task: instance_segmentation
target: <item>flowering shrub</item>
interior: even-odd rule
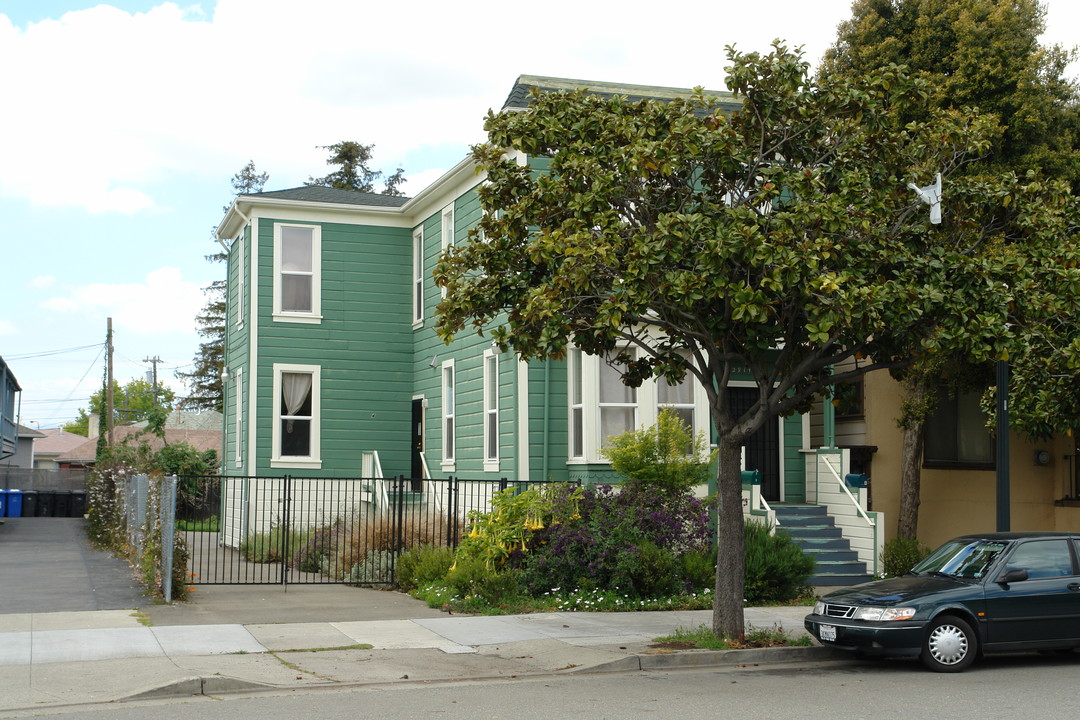
[[[535,595],[556,587],[583,589],[619,587],[632,598],[680,592],[682,579],[678,557],[689,552],[707,552],[710,544],[709,512],[705,503],[692,497],[688,492],[661,494],[651,492],[643,484],[624,487],[620,493],[606,485],[585,490],[580,504],[580,517],[568,522],[554,524],[534,534],[530,551],[515,558],[516,564],[522,568],[526,587]]]

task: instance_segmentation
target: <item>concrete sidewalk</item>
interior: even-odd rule
[[[0,711],[132,699],[350,684],[507,677],[543,673],[622,671],[722,664],[820,660],[837,656],[821,647],[717,652],[657,650],[649,647],[655,637],[710,623],[711,611],[616,613],[550,613],[509,616],[455,616],[315,622],[146,626],[144,612],[106,611],[0,615]],[[802,620],[807,608],[747,608],[747,625],[758,628],[780,627],[796,636],[803,636]]]

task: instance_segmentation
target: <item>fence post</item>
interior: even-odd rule
[[[458,488],[457,479],[453,476],[449,476],[447,480],[447,491],[448,495],[447,510],[447,542],[449,548],[457,548],[458,520],[457,512],[458,508]]]
[[[281,547],[280,551],[281,563],[281,574],[280,583],[287,587],[288,581],[287,557],[288,545],[288,540],[290,529],[290,521],[291,475],[285,475],[284,479],[281,528]]]
[[[162,561],[163,593],[166,604],[172,602],[173,563],[175,536],[175,524],[177,489],[177,477],[173,475],[166,478],[162,492],[163,496],[160,505],[160,515],[162,546]]]

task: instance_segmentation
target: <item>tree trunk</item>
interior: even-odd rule
[[[745,540],[743,522],[741,470],[741,447],[721,437],[719,441],[718,457],[719,461],[717,503],[717,560],[713,609],[713,631],[718,636],[742,638],[744,634],[744,586]]]
[[[920,411],[917,416],[904,417],[902,447],[900,499],[898,513],[897,537],[907,539],[917,539],[918,511],[920,503],[921,465],[923,453],[925,413]],[[904,403],[907,408],[924,408],[928,390],[926,383],[919,380],[913,380],[904,384],[905,394]]]

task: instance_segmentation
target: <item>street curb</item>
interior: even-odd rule
[[[132,701],[169,698],[184,696],[205,695],[252,690],[262,690],[275,689],[276,686],[233,678],[218,676],[194,677],[173,681],[166,684],[125,696],[120,701]]]
[[[715,666],[794,662],[816,662],[851,659],[851,653],[825,647],[779,647],[775,648],[745,649],[711,651],[707,650],[692,650],[658,654],[638,654],[593,666],[577,669],[572,672],[594,673],[695,668]]]

